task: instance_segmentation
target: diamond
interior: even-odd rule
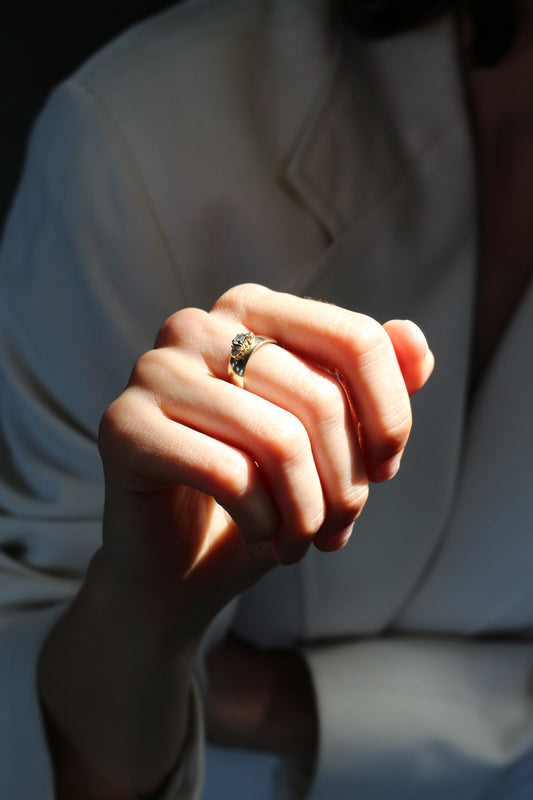
[[[241,359],[252,347],[255,338],[252,332],[248,331],[248,332],[241,333],[235,336],[232,341],[231,352],[231,356],[236,359]]]

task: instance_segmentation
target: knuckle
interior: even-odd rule
[[[369,494],[369,487],[367,482],[352,485],[344,494],[342,501],[341,511],[343,519],[342,521],[346,521],[346,527],[359,516],[367,502]]]
[[[139,357],[133,366],[130,377],[130,385],[141,385],[147,382],[147,376],[152,373],[153,364],[155,360],[154,355],[154,351],[149,351]]]
[[[386,453],[394,454],[404,449],[411,431],[412,422],[412,418],[409,404],[402,404],[401,407],[393,408],[385,419],[381,438],[383,447]]]
[[[371,317],[362,314],[344,313],[338,323],[337,333],[351,350],[352,356],[359,360],[381,348],[390,345],[390,340],[381,324]]]
[[[212,311],[221,311],[225,312],[230,311],[240,316],[244,308],[249,307],[253,307],[257,302],[261,293],[267,291],[264,287],[258,284],[250,283],[243,283],[232,287],[221,295],[213,306]]]
[[[342,530],[353,524],[361,514],[369,496],[369,489],[367,480],[349,487],[337,498],[334,506],[329,505],[328,512],[328,521],[329,525],[337,530]]]
[[[156,348],[172,346],[180,346],[190,349],[191,343],[197,340],[200,332],[205,326],[208,313],[198,308],[184,308],[174,313],[165,321],[160,329],[156,339]]]
[[[261,433],[271,455],[277,460],[287,463],[300,461],[309,450],[310,446],[309,438],[306,429],[299,419],[288,412],[280,410],[274,420],[269,420]]]
[[[107,408],[100,421],[98,433],[98,445],[99,451],[104,461],[117,457],[124,452],[125,444],[130,439],[131,420],[136,418],[137,414],[133,400],[127,390]]]
[[[345,402],[343,390],[336,380],[324,374],[310,374],[298,389],[300,396],[306,404],[309,413],[314,420],[326,425],[328,420],[336,421],[345,416]]]
[[[166,361],[161,350],[151,350],[142,355],[135,364],[131,372],[129,386],[136,386],[145,388],[157,393],[157,387],[163,385],[167,371]]]
[[[315,536],[323,525],[326,519],[326,510],[323,502],[317,502],[314,507],[309,510],[302,523],[302,534],[305,540],[314,536]]]
[[[250,491],[250,470],[249,466],[246,462],[246,457],[236,451],[234,454],[228,453],[224,461],[222,494],[227,501],[240,501],[245,499]]]

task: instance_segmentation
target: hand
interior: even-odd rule
[[[370,318],[331,305],[273,292],[257,285],[244,285],[226,292],[209,313],[190,308],[176,313],[160,330],[155,349],[142,357],[134,368],[128,388],[104,415],[99,441],[106,475],[106,505],[104,523],[104,556],[118,592],[127,599],[128,607],[175,625],[182,636],[198,634],[227,600],[257,579],[276,562],[292,563],[302,558],[312,542],[321,550],[339,549],[347,541],[352,524],[362,510],[368,494],[368,481],[385,481],[395,474],[412,426],[409,396],[423,385],[434,363],[422,333],[412,322],[393,321],[383,326]],[[253,354],[246,368],[246,391],[227,381],[227,363],[232,337],[246,329],[276,339],[280,346],[268,344]]]
[[[318,723],[312,682],[303,658],[293,652],[262,650],[233,637],[228,637],[208,654],[206,663],[208,683],[204,700],[207,737],[210,742],[224,746],[270,752],[293,759],[312,768],[318,740]]]
[[[177,313],[162,327],[154,350],[139,359],[125,392],[110,406],[101,423],[100,444],[106,480],[103,546],[91,564],[82,588],[45,642],[39,664],[39,687],[54,760],[57,791],[61,798],[128,798],[154,790],[177,762],[187,729],[190,683],[198,645],[208,622],[231,597],[258,579],[277,562],[292,563],[303,557],[311,542],[323,551],[341,548],[366,501],[369,480],[387,480],[396,471],[411,428],[410,394],[420,389],[431,372],[433,360],[421,331],[411,323],[394,321],[382,326],[365,316],[247,284],[225,293],[209,314],[192,308]],[[304,745],[304,755],[313,749],[312,710],[303,665],[295,655],[247,653],[238,663],[246,665],[250,656],[259,667],[265,682],[248,687],[256,698],[267,697],[270,711],[254,732],[266,748],[284,729],[289,736],[278,741],[282,748]],[[254,352],[246,368],[246,391],[227,381],[227,363],[232,337],[246,329],[278,340]],[[291,675],[300,691],[291,707],[279,703],[288,686],[277,679]],[[219,705],[219,731],[226,730]],[[264,689],[275,678],[275,692]],[[300,737],[304,727],[311,738]]]

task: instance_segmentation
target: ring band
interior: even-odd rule
[[[266,337],[254,335],[250,330],[236,335],[233,339],[231,345],[231,350],[228,365],[228,376],[233,383],[241,388],[244,388],[244,375],[247,364],[252,354],[261,346],[268,343],[277,344],[274,339]]]

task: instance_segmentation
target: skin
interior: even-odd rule
[[[390,480],[396,472],[411,430],[410,396],[424,385],[433,368],[433,358],[422,333],[413,322],[394,320],[383,326],[369,317],[322,303],[277,293],[256,285],[242,285],[224,294],[209,313],[195,309],[180,310],[163,325],[154,349],[138,360],[126,390],[107,410],[100,427],[100,447],[107,484],[102,546],[90,567],[81,591],[48,639],[41,657],[39,680],[61,798],[121,800],[155,789],[177,762],[187,728],[189,691],[196,653],[207,625],[226,602],[278,564],[298,563],[312,545],[326,552],[343,547],[367,499],[369,482]],[[312,762],[316,741],[316,717],[309,678],[297,655],[259,651],[230,640],[210,656],[211,688],[207,701],[208,730],[215,741],[263,748]],[[234,334],[249,329],[278,340],[253,353],[246,370],[244,390],[227,380],[228,349]]]

